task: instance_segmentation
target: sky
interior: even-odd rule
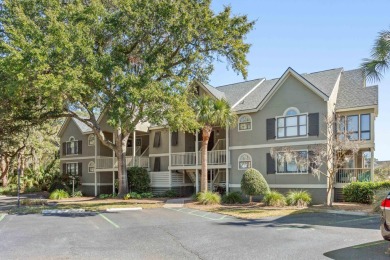
[[[390,1],[346,0],[342,1],[330,0],[326,1],[300,0],[289,1],[223,0],[213,0],[212,7],[215,12],[221,11],[224,6],[231,5],[233,14],[240,15],[247,15],[250,20],[256,20],[255,28],[248,34],[246,41],[252,45],[247,58],[249,62],[247,80],[263,77],[270,79],[280,77],[287,68],[291,67],[299,73],[306,73],[342,67],[346,70],[359,68],[363,58],[369,58],[372,46],[379,32],[383,30],[390,30]],[[379,113],[375,123],[375,157],[379,160],[390,160],[390,139],[387,135],[390,131],[390,70],[380,82],[367,82],[368,85],[379,85]],[[243,81],[243,77],[227,67],[226,63],[220,62],[215,64],[215,69],[210,78],[210,85],[217,86]]]

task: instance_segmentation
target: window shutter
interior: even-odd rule
[[[159,131],[155,133],[153,147],[158,147],[160,146],[160,142],[161,132]]]
[[[63,163],[63,174],[66,174],[67,173],[66,168],[67,170],[67,166],[66,163]]]
[[[82,142],[83,141],[79,140],[77,146],[77,148],[78,154],[82,154]]]
[[[66,145],[66,154],[71,154],[71,147],[70,149],[71,142],[67,142]]]
[[[267,161],[267,174],[275,174],[276,170],[275,172],[275,161],[272,157],[270,153],[267,153],[266,157]]]
[[[154,162],[154,166],[153,170],[156,172],[159,172],[160,170],[160,157],[155,157]]]
[[[63,142],[62,145],[62,154],[63,156],[67,155],[66,142]]]
[[[308,135],[311,136],[319,136],[319,113],[311,113],[308,115],[309,123],[309,130]]]
[[[178,144],[178,132],[176,131],[177,132],[172,132],[171,135],[171,142],[172,146],[177,146]]]
[[[266,130],[267,140],[274,139],[275,139],[276,135],[275,134],[275,118],[270,118],[266,120]]]
[[[82,174],[82,163],[78,163],[78,171],[77,173],[80,177]]]

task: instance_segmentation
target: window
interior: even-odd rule
[[[307,173],[308,171],[309,162],[308,157],[308,152],[306,151],[294,151],[290,153],[280,152],[278,152],[276,158],[277,173]]]
[[[252,120],[250,116],[248,115],[242,115],[241,117],[240,115],[238,122],[239,120],[239,126],[238,131],[248,131],[252,130]]]
[[[66,152],[67,150],[66,154],[69,155],[78,154],[78,140],[77,142],[73,136],[71,137],[70,137],[68,142],[66,142]]]
[[[77,175],[78,173],[78,163],[66,163],[66,173],[69,175]]]
[[[95,162],[91,161],[90,163],[89,161],[88,168],[88,172],[90,173],[94,173],[95,171]]]
[[[88,137],[88,146],[94,146],[95,144],[95,136],[92,134],[91,133]]]
[[[244,170],[248,169],[252,167],[252,158],[249,154],[245,153],[243,154],[241,154],[238,159],[238,169],[240,170]]]
[[[363,114],[361,115],[360,116],[360,139],[363,140],[370,140],[370,125],[371,121],[370,118],[370,114]]]
[[[285,112],[283,117],[278,117],[277,120],[277,137],[280,138],[292,137],[307,136],[307,114],[299,114],[299,110],[295,108],[290,108],[285,111]]]
[[[136,138],[136,147],[138,147],[142,145],[142,139],[140,138]],[[133,139],[128,139],[127,143],[127,147],[133,147]]]
[[[347,120],[346,124],[347,128],[348,138],[351,140],[358,140],[359,138],[359,119],[358,115],[353,115],[351,116],[347,116]]]

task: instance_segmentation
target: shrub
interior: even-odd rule
[[[239,204],[243,202],[241,194],[238,192],[233,192],[226,195],[225,194],[222,198],[222,202],[228,204],[235,204],[239,203]]]
[[[246,170],[241,180],[241,188],[244,194],[249,195],[250,197],[250,202],[252,202],[252,196],[261,195],[265,194],[269,192],[269,188],[268,184],[260,172],[255,169],[251,168],[251,169]]]
[[[309,205],[312,199],[310,194],[306,191],[300,191],[292,190],[294,191],[289,191],[287,194],[287,199],[286,197],[287,203],[288,205],[292,206],[305,207]]]
[[[101,199],[105,199],[113,197],[112,196],[112,194],[100,194],[99,197]]]
[[[147,170],[141,167],[131,167],[128,171],[128,181],[130,189],[134,192],[139,193],[145,193],[150,192],[150,178],[148,173]]]
[[[64,190],[59,189],[58,191],[58,189],[54,191],[50,194],[49,198],[53,200],[58,200],[62,199],[69,198],[69,194]]]
[[[79,189],[77,192],[76,190],[72,196],[73,197],[83,197],[83,195],[81,191]]]
[[[176,191],[172,190],[167,190],[163,195],[163,197],[170,197],[168,198],[178,197],[178,193]]]
[[[36,205],[40,206],[47,205],[47,201],[44,199],[25,199],[21,200],[21,205],[28,206],[36,206]]]
[[[375,192],[378,190],[383,189],[390,189],[390,181],[385,181],[383,182],[354,182],[347,185],[343,188],[343,193],[345,201],[349,202],[353,202],[369,204],[373,202]]]
[[[276,191],[271,191],[265,195],[263,199],[263,202],[268,206],[282,207],[286,205],[286,199],[284,195]]]
[[[378,189],[380,190],[376,190],[373,197],[373,211],[376,212],[380,212],[381,208],[380,210],[381,203],[387,196],[389,192],[389,190],[387,189]]]
[[[154,195],[150,192],[144,192],[146,193],[141,193],[141,197],[144,198],[152,198],[153,196]]]
[[[221,195],[220,197],[219,193],[207,192],[199,192],[196,197],[198,202],[204,205],[207,205],[220,204],[221,200]]]

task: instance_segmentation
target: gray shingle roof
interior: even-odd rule
[[[336,103],[336,109],[343,109],[368,106],[378,105],[378,87],[376,86],[366,87],[364,77],[361,69],[354,69],[356,70],[344,71],[341,78],[338,95]]]
[[[211,92],[216,98],[220,99],[225,98],[225,94],[212,86],[206,83],[203,83],[203,84],[207,90]]]
[[[337,69],[333,69],[307,74],[301,74],[302,78],[303,77],[315,86],[325,94],[328,96],[330,96],[332,92],[336,82],[339,76],[343,69],[344,68],[335,68]]]
[[[260,79],[256,79],[242,82],[216,87],[219,91],[224,93],[228,102],[232,106],[237,102],[254,87],[261,82],[264,78],[258,78]]]
[[[82,132],[83,133],[91,132],[92,130],[91,128],[82,122],[76,119],[72,118],[74,122],[75,122]]]

